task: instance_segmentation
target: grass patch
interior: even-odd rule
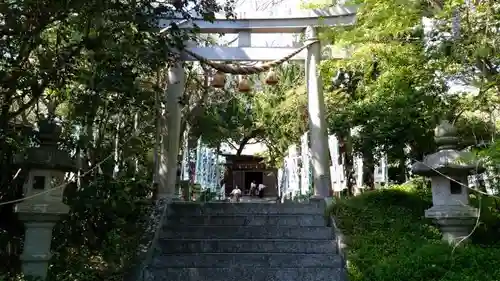
[[[351,281],[483,281],[500,281],[500,245],[496,244],[500,238],[498,230],[487,224],[499,223],[498,216],[484,215],[489,221],[481,226],[470,244],[455,249],[443,243],[439,229],[424,217],[424,210],[431,206],[431,194],[423,188],[413,188],[404,186],[396,189],[368,192],[359,196],[339,201],[331,207],[330,211],[335,217],[339,228],[343,231],[348,247],[347,251],[348,267]],[[482,210],[488,210],[488,206],[484,205]],[[480,246],[478,239],[484,241]]]

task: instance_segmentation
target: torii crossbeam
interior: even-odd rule
[[[314,198],[325,198],[329,196],[331,183],[330,178],[328,141],[322,81],[319,76],[319,64],[321,60],[321,48],[317,35],[317,27],[348,26],[355,23],[356,7],[337,6],[328,8],[298,11],[286,18],[271,18],[267,15],[254,15],[250,18],[232,20],[218,19],[213,22],[209,22],[197,19],[189,21],[173,18],[159,20],[159,27],[165,29],[175,22],[181,29],[193,29],[196,25],[200,33],[238,33],[238,47],[224,47],[216,46],[204,47],[188,46],[187,50],[209,61],[270,61],[282,58],[299,48],[277,47],[261,48],[251,47],[250,33],[298,33],[305,32],[307,48],[291,59],[305,61],[310,136],[314,185]],[[181,111],[178,101],[184,91],[185,75],[182,63],[177,63],[168,72],[167,102],[168,122],[168,151],[167,164],[162,158],[162,164],[160,168],[160,196],[168,197],[173,195],[175,191],[177,164],[177,157],[179,150]],[[339,51],[331,54],[330,58],[339,59],[347,57],[345,52]],[[186,61],[197,60],[184,51],[181,58]],[[166,177],[161,175],[166,170]]]
[[[201,47],[193,47],[187,48],[191,51],[210,60],[217,61],[270,61],[281,57],[285,54],[293,53],[298,48],[286,47],[251,47],[250,38],[251,33],[269,34],[276,33],[302,33],[308,26],[317,27],[348,26],[354,24],[356,9],[355,7],[336,6],[323,9],[302,10],[296,11],[287,18],[269,18],[269,16],[264,14],[256,14],[249,18],[232,20],[224,19],[218,19],[212,22],[205,21],[200,19],[194,20],[189,22],[185,21],[178,25],[180,19],[161,19],[158,25],[162,28],[167,28],[173,23],[177,23],[179,28],[190,29],[195,26],[199,29],[200,33],[239,33],[238,47],[223,47],[219,46]],[[327,56],[331,59],[341,59],[347,57],[346,51],[341,50],[335,50]],[[304,50],[290,59],[295,60],[302,61],[306,59],[306,51]],[[182,57],[184,61],[196,61],[196,59],[184,53]]]

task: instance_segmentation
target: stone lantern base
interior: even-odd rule
[[[52,237],[52,230],[56,223],[69,211],[69,207],[63,203],[57,202],[50,204],[38,204],[28,200],[16,205],[16,211],[20,220],[24,222],[25,228],[25,237],[23,251],[20,258],[24,275],[42,279],[46,279],[48,267],[52,255],[50,250]]]
[[[460,242],[465,242],[467,237],[472,229],[477,220],[478,214],[478,210],[466,205],[456,205],[452,206],[435,206],[425,211],[425,217],[433,219],[439,226],[443,234],[442,239],[450,244],[456,244]]]

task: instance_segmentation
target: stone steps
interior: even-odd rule
[[[340,268],[270,268],[248,267],[237,266],[239,267],[221,268],[168,268],[162,267],[152,271],[153,278],[147,280],[149,281],[342,281],[347,280],[346,274],[344,270]]]
[[[271,225],[255,226],[188,226],[185,225],[181,226],[164,226],[161,238],[171,238],[175,237],[185,239],[199,239],[203,238],[208,239],[300,239],[331,240],[333,236],[331,228],[316,226],[299,227],[293,226],[275,226]]]
[[[230,214],[232,215],[247,214],[245,215],[256,214],[266,215],[275,214],[293,214],[297,215],[304,214],[314,214],[316,215],[323,214],[323,208],[318,204],[287,203],[285,204],[259,203],[227,203],[223,202],[219,203],[209,203],[203,204],[187,202],[176,202],[170,205],[170,209],[173,215],[178,214],[185,216],[212,215],[226,215]]]
[[[181,268],[185,267],[194,268],[216,268],[239,267],[260,267],[283,268],[294,268],[299,267],[303,268],[314,267],[337,267],[341,266],[341,259],[338,255],[330,254],[314,254],[292,253],[190,253],[192,254],[185,253],[183,254],[177,254],[161,255],[154,260],[153,267],[160,267],[167,264],[169,268]]]
[[[299,215],[293,214],[282,214],[278,215],[274,214],[268,215],[259,215],[261,214],[249,215],[240,214],[234,215],[229,215],[201,215],[189,216],[173,215],[168,217],[166,221],[168,225],[212,225],[235,226],[260,226],[265,225],[288,226],[325,226],[325,219],[323,215],[311,214],[310,215],[306,214]]]
[[[281,253],[322,253],[337,254],[335,240],[305,240],[283,239],[227,239],[223,240],[219,239],[205,239],[161,239],[159,242],[163,254],[168,253],[176,254],[181,253],[264,253],[268,252]]]
[[[301,281],[346,281],[344,262],[338,252],[334,234],[331,228],[327,227],[324,215],[324,205],[313,203],[306,204],[300,203],[279,204],[267,203],[177,203],[170,204],[168,214],[164,221],[158,242],[159,248],[148,267],[149,272],[148,281]]]

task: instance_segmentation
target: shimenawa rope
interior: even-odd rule
[[[255,74],[259,73],[264,72],[276,66],[280,65],[311,45],[319,41],[315,40],[309,42],[306,44],[283,58],[259,65],[253,66],[242,66],[238,65],[228,64],[219,63],[211,61],[204,57],[197,54],[186,49],[184,51],[191,56],[195,58],[202,63],[207,65],[219,71],[230,74],[239,75],[244,75]]]

